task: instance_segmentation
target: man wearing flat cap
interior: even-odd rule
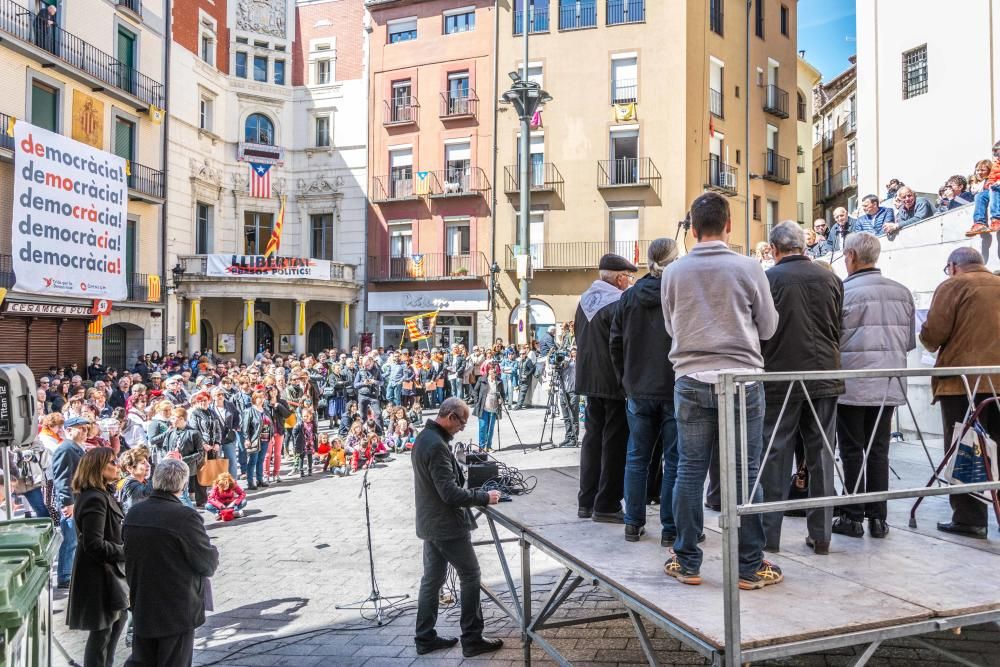
[[[586,414],[586,430],[581,447],[580,484],[578,499],[578,517],[611,523],[624,523],[621,503],[624,493],[624,478],[628,433],[625,396],[612,363],[609,346],[611,324],[618,300],[634,279],[637,267],[618,254],[604,254],[599,263],[599,277],[581,296],[574,322],[577,350],[576,392],[587,397]]]

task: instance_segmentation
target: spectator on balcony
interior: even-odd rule
[[[868,232],[880,236],[892,231],[898,230],[899,226],[895,224],[895,217],[892,209],[880,206],[878,197],[872,193],[862,198],[862,214],[851,227],[849,232]],[[886,225],[891,225],[891,229],[886,229]]]
[[[1000,140],[993,147],[993,159],[991,163],[991,170],[987,176],[982,190],[975,195],[975,207],[973,215],[973,226],[966,232],[966,236],[970,237],[985,233],[1000,231]],[[989,222],[987,222],[987,211],[989,215]]]
[[[806,245],[805,254],[814,259],[818,258],[830,253],[833,249],[833,244],[829,238],[826,221],[822,218],[819,218],[814,221],[812,230],[806,230]]]
[[[830,231],[828,238],[832,251],[837,251],[841,250],[844,238],[848,233],[852,232],[857,224],[857,219],[851,217],[845,207],[838,207],[833,211],[834,224]]]
[[[973,174],[968,179],[968,190],[973,196],[983,190],[992,167],[992,161],[988,160],[981,160],[975,165]]]
[[[899,189],[905,186],[903,182],[897,179],[893,178],[889,182],[886,186],[886,195],[885,199],[894,199],[897,195]]]
[[[934,215],[934,207],[926,198],[917,196],[911,188],[904,186],[897,191],[897,200],[901,203],[895,213],[895,219],[892,230],[886,224],[885,233],[890,234],[902,228],[916,223]]]
[[[960,175],[954,175],[946,181],[945,187],[950,189],[951,198],[949,204],[949,209],[957,208],[973,202],[974,198],[974,194],[968,190],[968,182],[966,178]]]

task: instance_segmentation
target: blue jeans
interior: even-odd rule
[[[658,439],[663,443],[663,477],[660,492],[660,519],[662,536],[674,538],[677,532],[674,522],[672,510],[673,487],[677,476],[678,448],[677,426],[672,402],[663,400],[628,399],[626,412],[629,428],[625,475],[625,523],[634,526],[644,526],[646,522],[647,481],[651,457]]]
[[[513,401],[515,385],[513,375],[509,374],[505,374],[501,376],[506,398],[509,401]]]
[[[244,474],[248,474],[248,454],[245,447],[243,436],[237,432],[236,446],[237,444],[237,456],[240,472]]]
[[[44,501],[44,495],[41,487],[37,487],[25,493],[21,494],[31,509],[34,518],[47,518],[50,516]]]
[[[484,410],[479,418],[479,443],[480,447],[487,448],[491,447],[494,428],[498,417],[497,413]]]
[[[222,443],[221,448],[224,456],[228,462],[228,472],[234,479],[238,479],[238,456],[237,451],[238,447],[238,443],[235,439],[227,443]]]
[[[393,405],[397,406],[401,404],[401,396],[402,384],[388,384],[386,390],[387,400]]]
[[[255,470],[256,480],[258,484],[264,479],[264,463],[267,452],[272,443],[261,439],[260,446],[260,450],[256,459],[255,460]]]
[[[195,505],[192,501],[190,495],[190,477],[188,477],[181,494],[179,498],[182,504],[190,508],[195,509]]]
[[[206,504],[207,511],[214,515],[219,513],[220,509],[211,504]],[[246,506],[247,502],[246,498],[232,508],[236,511],[243,510]]]
[[[257,451],[246,451],[246,457],[247,461],[246,468],[246,481],[248,486],[255,485],[261,478],[263,463],[263,453],[259,450]]]
[[[445,398],[445,389],[442,387],[440,387],[435,390],[435,397],[436,405],[440,406],[443,402]]]
[[[57,583],[68,583],[71,579],[73,563],[77,546],[77,537],[73,518],[60,517],[59,525],[62,536],[62,542],[59,546],[57,572]]]
[[[975,223],[989,224],[987,217],[987,208],[989,212],[989,218],[1000,218],[1000,186],[993,186],[976,194],[974,200],[974,208],[973,219]]]
[[[719,447],[718,402],[714,385],[699,382],[688,377],[678,377],[675,384],[675,407],[679,438],[678,443],[679,458],[677,475],[672,502],[677,534],[674,550],[679,561],[686,568],[699,571],[704,554],[697,544],[704,527],[703,502],[704,485],[712,452]],[[748,483],[752,489],[757,476],[763,443],[764,394],[761,384],[757,383],[746,388],[747,408],[746,423],[748,450]],[[739,532],[739,569],[741,577],[755,573],[761,565],[764,540],[762,518],[760,514],[741,517]],[[741,415],[737,414],[735,430],[737,437],[736,470],[728,473],[736,476],[737,498],[741,493],[741,470],[739,439]],[[763,495],[759,487],[751,502],[761,502]]]
[[[463,398],[462,387],[462,381],[460,377],[450,377],[449,382],[451,391],[451,395],[454,397]]]

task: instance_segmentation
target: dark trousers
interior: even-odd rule
[[[629,433],[626,412],[626,401],[588,396],[586,407],[586,428],[580,452],[580,487],[577,506],[603,513],[613,513],[622,510],[621,503],[624,496],[624,479],[628,437]]]
[[[377,397],[360,396],[358,399],[358,410],[362,417],[362,421],[366,421],[368,417],[368,411],[370,408],[373,412],[376,421],[381,421],[381,410],[379,400]]]
[[[207,489],[198,483],[197,475],[193,475],[189,477],[189,487],[194,493],[196,505],[203,506],[207,501]]]
[[[579,395],[571,392],[560,392],[560,406],[564,423],[566,440],[574,442],[578,441],[579,431],[579,406],[580,400]]]
[[[955,494],[949,496],[953,513],[952,522],[970,526],[987,527],[989,506],[969,494]],[[954,439],[954,427],[956,423],[963,423],[970,404],[965,396],[943,396],[938,398],[941,409],[945,450]],[[996,442],[1000,442],[1000,407],[993,404],[986,408],[980,417],[980,421],[988,436]],[[990,394],[976,394],[974,400],[976,405],[993,396]]]
[[[300,474],[305,474],[312,475],[312,469],[314,449],[310,447],[297,454],[299,457],[299,464],[298,469]]]
[[[856,483],[859,493],[884,491],[888,490],[889,478],[889,448],[891,432],[891,421],[894,408],[887,406],[883,409],[881,418],[878,417],[879,406],[864,406],[838,405],[837,433],[844,475],[845,493],[853,493]],[[886,501],[873,503],[846,505],[840,508],[839,513],[854,521],[861,521],[865,518],[885,520],[887,515]],[[863,455],[874,431],[874,440],[866,462]]]
[[[803,445],[809,483],[808,490],[809,497],[825,497],[835,495],[833,458],[831,452],[834,446],[837,423],[837,397],[811,399],[817,417],[806,400],[789,400],[782,413],[782,403],[766,403],[763,444],[765,451],[770,442],[771,450],[761,464],[760,480],[765,502],[788,500],[791,479],[794,471],[794,459],[796,448],[800,441]],[[807,534],[816,541],[830,542],[833,511],[832,507],[807,510]],[[779,549],[784,512],[772,512],[762,515],[766,547]]]
[[[532,376],[521,380],[519,387],[519,396],[516,408],[524,408],[526,405],[531,406],[530,399],[532,381]]]
[[[416,622],[415,642],[418,646],[429,645],[437,636],[435,628],[438,616],[440,590],[446,579],[448,563],[455,569],[460,585],[460,605],[461,609],[460,624],[462,632],[461,639],[463,646],[481,639],[484,625],[480,600],[480,568],[472,543],[470,534],[451,540],[424,540],[423,561],[424,572],[420,582]]]
[[[84,653],[84,667],[113,667],[116,648],[120,637],[126,625],[127,615],[126,611],[120,611],[115,621],[109,626],[100,630],[93,630],[89,632]]]
[[[137,636],[133,637],[132,653],[124,667],[189,667],[192,663],[194,636],[194,629],[185,633],[165,637],[151,638]]]

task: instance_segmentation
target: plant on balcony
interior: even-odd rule
[[[458,267],[452,271],[452,276],[467,276],[469,272],[467,267]]]

